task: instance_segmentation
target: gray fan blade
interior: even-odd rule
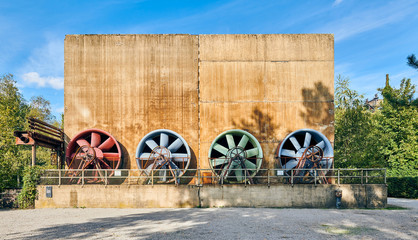
[[[213,146],[213,150],[214,149],[219,152],[226,156],[228,152],[228,149],[225,147],[217,143],[216,142]]]
[[[171,153],[175,153],[183,144],[182,140],[179,138],[178,138],[168,147],[168,151],[169,149]]]
[[[246,153],[246,157],[249,158],[250,158],[257,155],[258,153],[258,148],[253,148],[245,151]]]
[[[165,182],[166,180],[167,175],[167,171],[166,168],[168,168],[164,165],[163,165],[158,172],[159,172],[158,175],[160,176],[159,180],[160,178],[160,180]],[[162,178],[160,177],[162,176]]]
[[[221,165],[228,162],[230,160],[224,156],[223,157],[211,159],[210,160],[212,164],[212,166],[216,166]]]
[[[287,162],[283,167],[285,169],[293,169],[298,163],[298,161],[296,160],[291,160]]]
[[[142,153],[139,158],[141,159],[139,160],[148,160],[151,154],[149,153]]]
[[[325,145],[324,141],[322,141],[317,144],[315,145],[318,147],[322,149],[323,151],[325,147]]]
[[[161,133],[160,136],[160,146],[167,147],[168,145],[168,141],[169,139],[167,134],[163,133]]]
[[[249,170],[255,170],[257,166],[255,166],[257,165],[253,163],[248,160],[247,159],[244,163],[246,168]]]
[[[296,157],[296,155],[295,151],[286,149],[282,149],[281,152],[281,156],[294,157]]]
[[[188,155],[189,154],[183,153],[174,153],[172,154],[171,155],[172,159],[177,162],[187,162],[189,160]]]
[[[234,139],[232,135],[231,134],[227,134],[226,137],[228,145],[228,148],[231,149],[235,147],[236,147]]]
[[[297,140],[294,136],[290,137],[289,139],[292,143],[296,150],[299,150],[301,147]]]
[[[235,175],[237,179],[238,182],[239,180],[239,182],[243,180],[244,179],[243,176],[243,172],[241,167],[237,167],[239,168],[236,168],[235,173]]]
[[[150,175],[150,173],[152,170],[154,166],[154,163],[151,164],[143,171],[147,174],[145,175]]]
[[[308,132],[306,132],[304,143],[304,148],[306,148],[310,146],[311,138],[311,134]]]
[[[150,139],[145,142],[148,147],[152,150],[154,150],[157,146],[158,148],[158,145],[154,140]]]
[[[245,148],[246,144],[247,145],[249,138],[245,135],[243,135],[238,145],[239,147],[244,148]]]

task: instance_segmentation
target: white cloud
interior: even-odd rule
[[[61,77],[42,77],[36,72],[30,72],[29,73],[25,73],[22,77],[26,87],[26,85],[30,86],[34,84],[38,87],[51,87],[58,90],[64,88],[64,79]]]
[[[63,39],[53,39],[48,41],[45,45],[32,51],[26,63],[20,70],[20,75],[23,80],[22,85],[29,87],[34,85],[37,87],[46,88],[63,89],[64,82],[63,78],[64,66],[64,52]]]
[[[336,6],[342,3],[344,1],[342,0],[335,0],[333,4],[333,6]]]
[[[329,32],[334,33],[335,41],[340,41],[349,38],[358,34],[372,30],[401,20],[410,15],[415,14],[416,9],[414,6],[414,1],[396,1],[374,8],[365,8],[366,10],[352,12],[353,14],[340,18],[327,24],[313,32]],[[336,0],[334,4],[338,1]]]
[[[64,113],[64,107],[58,107],[60,108],[55,108],[55,112],[58,113]]]

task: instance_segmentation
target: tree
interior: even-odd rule
[[[389,176],[418,176],[418,101],[414,98],[415,86],[411,84],[411,79],[402,79],[399,90],[390,86],[388,76],[386,80],[386,85],[383,89],[379,89],[383,97],[383,103],[381,107],[381,111],[376,116],[378,133],[376,137],[380,139],[380,145],[377,150],[381,158],[385,161],[388,168],[388,172]]]
[[[344,168],[351,167],[366,167],[370,166],[379,167],[379,163],[374,161],[373,152],[370,150],[375,143],[370,137],[370,132],[373,127],[373,121],[371,121],[372,113],[368,111],[364,106],[364,101],[363,96],[357,93],[358,92],[349,88],[349,79],[339,75],[336,80],[335,103],[335,166]]]
[[[28,151],[28,148],[23,148],[15,145],[15,139],[12,133],[17,130],[23,130],[26,123],[26,116],[29,110],[29,109],[18,89],[11,73],[3,76],[0,79],[0,190],[6,187],[16,186],[18,177],[23,169],[24,163],[28,161],[28,156],[31,156],[24,150]]]
[[[52,123],[55,121],[55,116],[52,115],[51,112],[50,102],[42,97],[40,96],[35,96],[37,97],[32,97],[30,101],[30,110],[28,114],[28,117],[33,117],[45,122]]]
[[[412,67],[416,69],[418,69],[418,60],[416,58],[414,54],[412,54],[408,56],[407,59],[407,64]]]

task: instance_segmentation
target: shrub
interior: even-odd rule
[[[28,166],[24,168],[23,185],[22,190],[18,197],[18,202],[19,208],[27,208],[34,207],[35,200],[37,196],[37,189],[36,187],[41,175],[41,171],[40,167],[37,166],[33,167]]]
[[[413,198],[414,199],[418,198],[418,177],[389,177],[387,178],[388,190],[388,197],[392,197]]]

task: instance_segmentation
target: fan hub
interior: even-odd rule
[[[241,147],[235,147],[231,149],[230,149],[228,153],[228,157],[233,161],[237,163],[241,163],[242,161],[246,160],[246,154],[245,150]]]
[[[154,148],[151,153],[149,158],[153,160],[155,164],[159,165],[163,165],[171,161],[171,151],[167,149],[168,148],[161,146],[157,146],[159,147]]]

